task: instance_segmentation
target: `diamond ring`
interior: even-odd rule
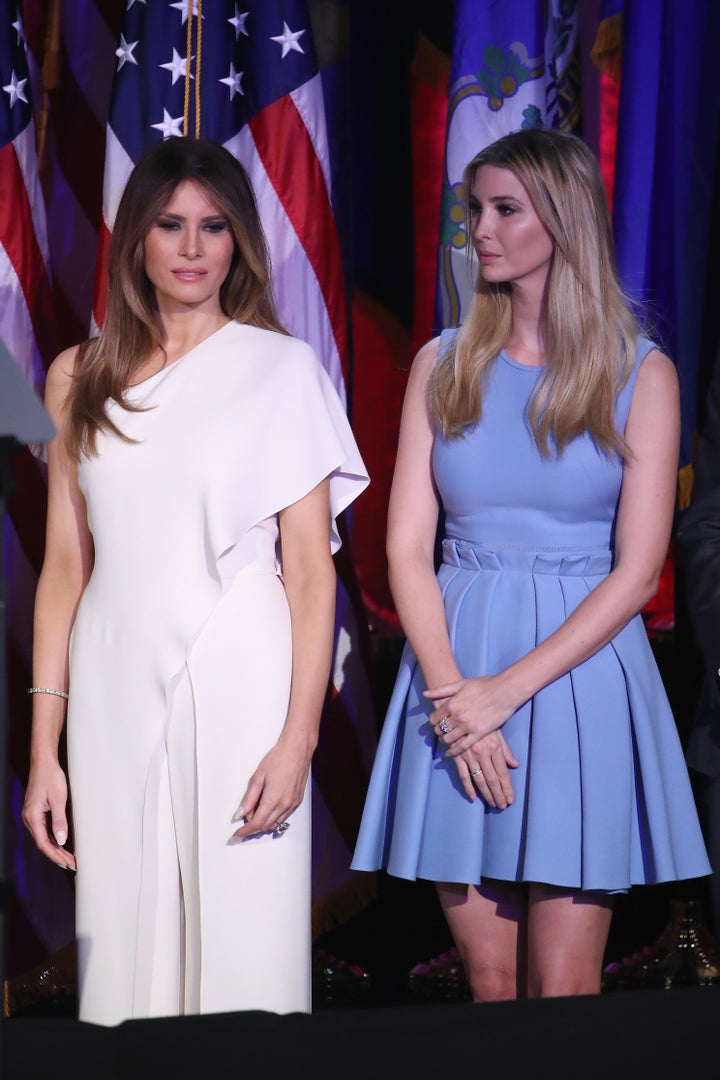
[[[288,830],[290,826],[290,822],[286,821],[278,821],[275,825],[272,831],[275,836],[280,836]]]
[[[439,722],[439,728],[443,734],[447,734],[452,731],[452,727],[447,723],[447,716],[443,716]]]

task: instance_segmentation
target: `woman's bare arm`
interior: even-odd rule
[[[435,431],[428,407],[427,394],[428,379],[437,362],[438,340],[427,344],[416,356],[409,378],[402,413],[397,456],[389,504],[387,548],[391,590],[403,630],[414,652],[428,686],[443,685],[461,678],[451,647],[443,602],[435,571],[434,552],[439,510],[439,503],[432,473],[432,453]],[[467,755],[459,755],[457,763],[459,776],[468,798],[475,799],[477,787],[490,805],[504,808],[514,800],[508,768],[518,765],[501,733],[490,733],[481,747],[473,747]],[[482,764],[483,777],[479,782],[473,777]],[[485,773],[490,781],[485,785]]]
[[[47,408],[58,433],[48,445],[48,505],[45,554],[35,597],[33,656],[33,686],[67,690],[69,640],[79,601],[92,569],[93,545],[88,526],[84,499],[78,487],[76,463],[70,459],[65,448],[66,416],[65,408],[76,351],[72,349],[60,354],[48,370],[45,398]],[[74,856],[64,849],[68,834],[66,780],[58,761],[58,745],[64,722],[65,701],[56,695],[33,694],[30,770],[23,809],[23,820],[41,850],[60,867],[75,868]]]
[[[312,757],[317,744],[321,714],[329,681],[333,644],[335,605],[336,573],[330,550],[329,480],[326,479],[301,500],[281,511],[279,517],[282,551],[283,580],[290,610],[292,642],[292,673],[290,699],[285,725],[277,743],[262,760],[251,778],[235,816],[244,818],[244,823],[233,835],[240,838],[272,830],[275,824],[286,819],[301,803],[304,795]]]

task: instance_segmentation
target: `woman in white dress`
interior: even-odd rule
[[[251,1009],[310,1011],[310,769],[330,667],[334,624],[336,519],[369,481],[341,403],[311,347],[285,333],[274,311],[267,250],[251,187],[239,162],[221,147],[205,140],[173,138],[152,147],[132,172],[118,209],[110,250],[107,312],[99,336],[57,356],[47,375],[46,402],[58,433],[48,448],[49,492],[46,552],[36,596],[31,761],[23,817],[39,848],[60,867],[77,871],[76,920],[81,1019],[106,1025],[134,1017]],[[66,703],[71,814],[58,749]]]

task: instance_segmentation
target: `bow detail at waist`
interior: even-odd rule
[[[560,576],[606,576],[610,571],[612,564],[612,554],[609,549],[596,549],[582,550],[547,548],[535,548],[476,542],[459,538],[447,537],[442,542],[442,560],[444,564],[468,570],[541,574]]]

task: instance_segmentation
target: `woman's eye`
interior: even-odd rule
[[[499,213],[503,216],[507,216],[511,215],[515,213],[515,207],[505,204],[499,204],[498,209]]]
[[[173,221],[167,220],[161,220],[157,221],[157,227],[165,231],[173,231],[179,229],[179,223]]]
[[[225,222],[219,221],[221,222],[211,222],[206,224],[205,230],[212,234],[216,234],[224,232],[228,229],[228,224]]]

